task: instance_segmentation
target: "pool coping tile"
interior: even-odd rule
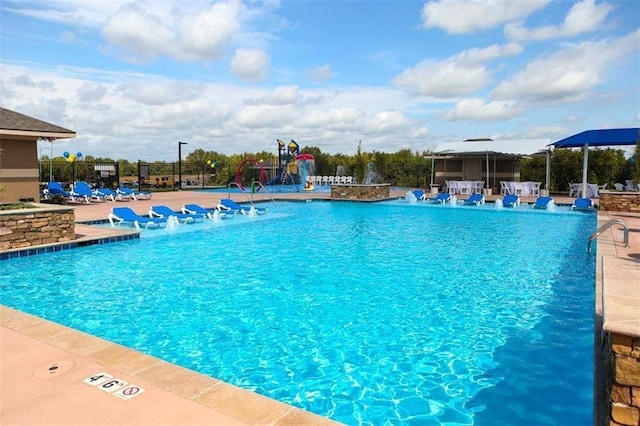
[[[167,405],[155,409],[170,410],[173,405],[182,411],[185,400],[197,408],[198,413],[189,424],[260,425],[290,424],[293,419],[307,425],[332,425],[339,424],[334,421],[218,380],[108,341],[38,317],[5,306],[0,304],[0,324],[2,351],[12,354],[9,361],[3,356],[2,371],[3,389],[10,385],[4,380],[9,374],[7,369],[14,369],[12,375],[30,375],[23,369],[36,365],[47,365],[47,360],[40,358],[52,352],[67,354],[51,361],[66,362],[72,365],[71,370],[78,370],[77,365],[83,364],[85,373],[71,385],[76,386],[92,374],[103,372],[143,387],[147,398],[151,398],[156,388],[155,397],[168,399]],[[60,407],[48,406],[47,399],[59,406],[54,390],[31,384],[25,384],[22,379],[20,391],[33,395],[47,394],[38,398],[38,406],[34,412],[33,400],[23,407],[23,402],[3,398],[2,424],[19,424],[28,417],[30,423],[55,423],[55,416],[51,418],[51,410],[59,411]],[[122,410],[129,411],[131,421],[126,424],[159,424],[157,420],[150,422],[150,414],[140,413],[139,406],[130,404],[112,415],[120,421],[109,421],[109,413],[102,413],[101,423],[108,424],[122,423]],[[64,425],[87,425],[85,417],[74,418],[71,412]],[[104,399],[103,393],[95,389],[88,389],[95,391],[92,399]],[[21,367],[15,371],[13,359],[18,359]],[[190,411],[180,418],[187,421]],[[112,403],[118,398],[108,398],[107,402]],[[168,421],[162,424],[181,424]],[[65,386],[71,386],[65,377]],[[27,410],[22,418],[22,410]]]

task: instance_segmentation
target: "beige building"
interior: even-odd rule
[[[37,141],[43,139],[52,142],[57,139],[75,138],[76,132],[11,110],[0,107],[0,202],[40,201],[39,180],[39,171],[37,145]]]

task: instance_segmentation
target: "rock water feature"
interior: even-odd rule
[[[381,175],[378,172],[374,164],[372,163],[368,163],[366,172],[362,183],[367,185],[380,183],[381,179]]]
[[[377,171],[373,163],[369,163],[363,179],[363,183],[359,184],[335,184],[331,185],[331,199],[363,200],[373,201],[389,199],[390,195],[390,184],[386,183],[378,183],[383,179]]]

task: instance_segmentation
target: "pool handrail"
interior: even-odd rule
[[[588,239],[586,252],[591,252],[591,242],[596,239],[605,231],[614,225],[622,225],[623,229],[623,242],[625,247],[628,247],[629,243],[629,229],[626,223],[621,219],[615,218],[611,219],[601,226],[592,234],[591,234]]]
[[[227,198],[231,199],[231,187],[234,186],[238,188],[252,206],[254,205],[253,199],[249,195],[243,186],[236,182],[230,182],[227,187],[228,191],[228,196]],[[276,202],[269,191],[267,191],[265,187],[258,181],[252,181],[252,185],[258,184],[262,188],[264,189],[271,199],[275,206]]]

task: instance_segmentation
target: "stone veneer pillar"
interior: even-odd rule
[[[35,208],[0,211],[0,251],[71,241],[76,240],[75,229],[75,216],[73,208],[47,206],[42,208]]]
[[[357,200],[382,200],[390,198],[390,184],[333,184],[331,187],[331,199]]]
[[[606,424],[611,425],[640,426],[640,337],[634,337],[613,333],[605,333],[604,352],[605,383],[607,395],[609,395],[608,406],[606,410],[609,414]]]
[[[598,205],[599,203],[599,210],[610,211],[631,212],[640,213],[640,192],[622,192],[600,191]]]

